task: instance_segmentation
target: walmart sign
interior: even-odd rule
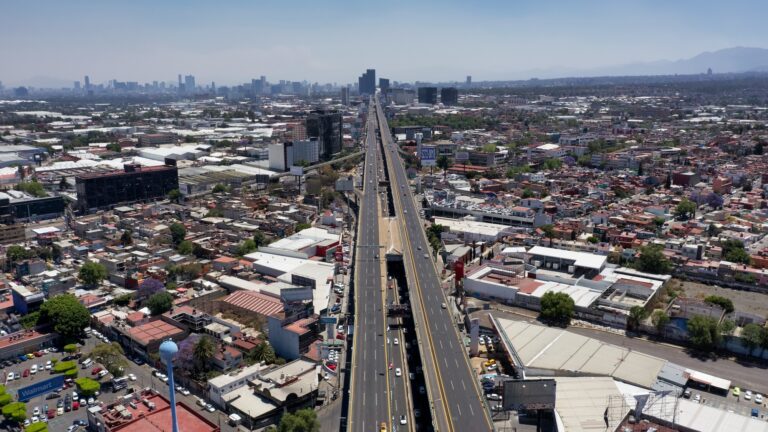
[[[24,402],[41,395],[58,390],[64,385],[64,375],[58,375],[51,378],[20,389],[18,391],[18,400]]]

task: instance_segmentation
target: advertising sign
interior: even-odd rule
[[[304,174],[304,167],[300,166],[291,166],[290,169],[290,174],[296,176],[303,176]]]
[[[464,163],[469,160],[469,153],[466,151],[460,151],[456,152],[455,160],[460,163]]]
[[[64,375],[58,375],[51,378],[20,389],[18,391],[18,401],[25,402],[35,397],[60,389],[64,384]]]
[[[421,151],[420,157],[422,166],[436,166],[437,152],[436,147],[432,146],[422,146]]]

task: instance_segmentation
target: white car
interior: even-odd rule
[[[52,367],[52,363],[50,360],[46,362],[45,368],[46,370],[50,370]]]
[[[751,390],[746,390],[744,393],[744,399],[747,400],[751,400],[752,396],[752,394]]]
[[[38,369],[37,365],[32,365],[31,370],[30,368],[30,373],[32,374],[36,374]]]
[[[190,391],[187,389],[183,387],[182,387],[180,391],[184,396],[188,396],[190,395]]]
[[[394,338],[394,345],[399,345],[399,341],[398,338]]]
[[[756,393],[754,398],[754,402],[758,404],[762,404],[764,399],[762,394],[758,393]]]
[[[206,411],[207,411],[212,413],[216,411],[216,410],[211,404],[207,404],[205,407]]]
[[[130,374],[128,374],[128,378],[132,381],[136,381],[137,379],[136,375],[132,373]]]
[[[402,372],[400,368],[395,368],[395,376],[398,377],[402,376]]]
[[[9,381],[14,380],[15,376],[14,372],[9,372],[7,376],[7,381]]]
[[[33,416],[38,416],[40,413],[40,408],[39,406],[35,406],[33,410]]]

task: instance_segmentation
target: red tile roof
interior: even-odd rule
[[[146,345],[154,341],[164,339],[184,333],[184,330],[161,320],[155,320],[129,329],[128,332],[133,339],[142,344]]]
[[[252,291],[236,291],[222,300],[224,302],[233,306],[250,311],[250,312],[266,316],[270,316],[279,313],[283,311],[283,306],[281,300],[272,296]]]

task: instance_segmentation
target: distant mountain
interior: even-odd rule
[[[706,73],[709,67],[715,73],[736,73],[745,72],[768,71],[768,49],[744,47],[734,47],[711,52],[704,52],[691,58],[672,61],[668,60],[663,60],[648,62],[642,62],[620,65],[586,69],[558,68],[554,69],[528,71],[529,76],[543,78],[574,77],[616,76],[665,75]]]

